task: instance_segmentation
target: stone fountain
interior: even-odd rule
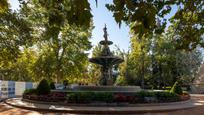
[[[93,63],[101,65],[101,77],[99,81],[99,84],[102,85],[113,85],[113,79],[112,70],[113,66],[121,63],[124,61],[122,58],[112,55],[114,54],[110,51],[109,46],[109,45],[113,44],[113,42],[108,40],[108,37],[106,25],[105,26],[103,30],[104,30],[104,38],[105,40],[100,41],[100,44],[104,46],[103,47],[102,51],[99,56],[90,58],[89,61]]]
[[[76,85],[67,87],[65,90],[60,90],[60,92],[87,92],[85,91],[92,92],[122,92],[127,92],[131,93],[132,92],[136,92],[141,91],[141,88],[138,86],[113,86],[114,82],[113,79],[112,70],[113,66],[122,63],[124,60],[116,55],[115,57],[111,51],[110,52],[109,45],[113,44],[113,42],[108,40],[108,37],[106,25],[103,30],[104,30],[104,40],[100,41],[100,44],[103,45],[103,48],[101,52],[98,56],[90,58],[89,61],[93,63],[101,65],[101,75],[99,80],[99,84],[98,86],[94,86],[84,85],[86,86]]]

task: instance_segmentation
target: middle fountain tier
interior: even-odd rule
[[[93,57],[89,59],[90,62],[101,65],[101,76],[99,82],[100,85],[113,85],[113,79],[112,70],[113,66],[121,63],[124,61],[123,59],[117,56],[114,56],[112,52],[110,51],[109,46],[109,45],[113,44],[113,42],[108,40],[107,35],[108,37],[106,25],[103,30],[104,30],[104,39],[106,39],[99,42],[99,43],[104,46],[103,47],[102,51],[97,57]]]

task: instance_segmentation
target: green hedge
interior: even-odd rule
[[[26,95],[37,94],[37,90],[35,89],[26,89],[23,93],[23,95]]]
[[[83,103],[100,102],[104,102],[108,103],[115,102],[120,102],[137,103],[144,103],[161,102],[171,102],[180,101],[180,99],[179,95],[176,94],[171,92],[163,91],[159,92],[155,92],[141,91],[142,92],[132,93],[120,93],[102,92],[72,92],[67,94],[67,102],[70,103]]]
[[[134,94],[135,96],[135,97],[139,98],[138,102],[152,102],[150,101],[155,102],[155,101],[158,102],[170,102],[179,101],[180,99],[179,95],[178,95],[175,93],[167,91],[150,92],[147,91],[142,91]],[[154,99],[152,100],[145,100],[147,99],[144,99],[148,97],[152,97]]]
[[[70,92],[72,93],[68,93],[67,96],[67,101],[71,103],[89,103],[94,101],[97,102],[111,102],[113,99],[113,95],[112,93],[104,92]]]
[[[50,93],[51,89],[49,84],[47,80],[46,79],[42,79],[39,84],[37,88],[37,94],[40,95],[45,95]]]

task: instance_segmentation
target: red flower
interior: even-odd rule
[[[115,94],[114,97],[113,97],[116,102],[126,102],[127,101],[127,97],[123,94],[119,93],[120,94]]]

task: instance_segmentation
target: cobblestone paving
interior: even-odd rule
[[[0,103],[0,115],[73,115],[75,114],[59,113],[50,113],[49,111],[47,112],[41,112],[33,111],[17,108],[12,107],[7,105],[3,103]],[[182,110],[173,111],[169,112],[156,113],[152,113],[136,114],[136,113],[133,115],[204,115],[204,105],[200,105],[202,106],[198,106],[194,108]],[[198,101],[198,105],[200,102],[200,104],[204,104],[204,96],[194,96],[192,97]]]

